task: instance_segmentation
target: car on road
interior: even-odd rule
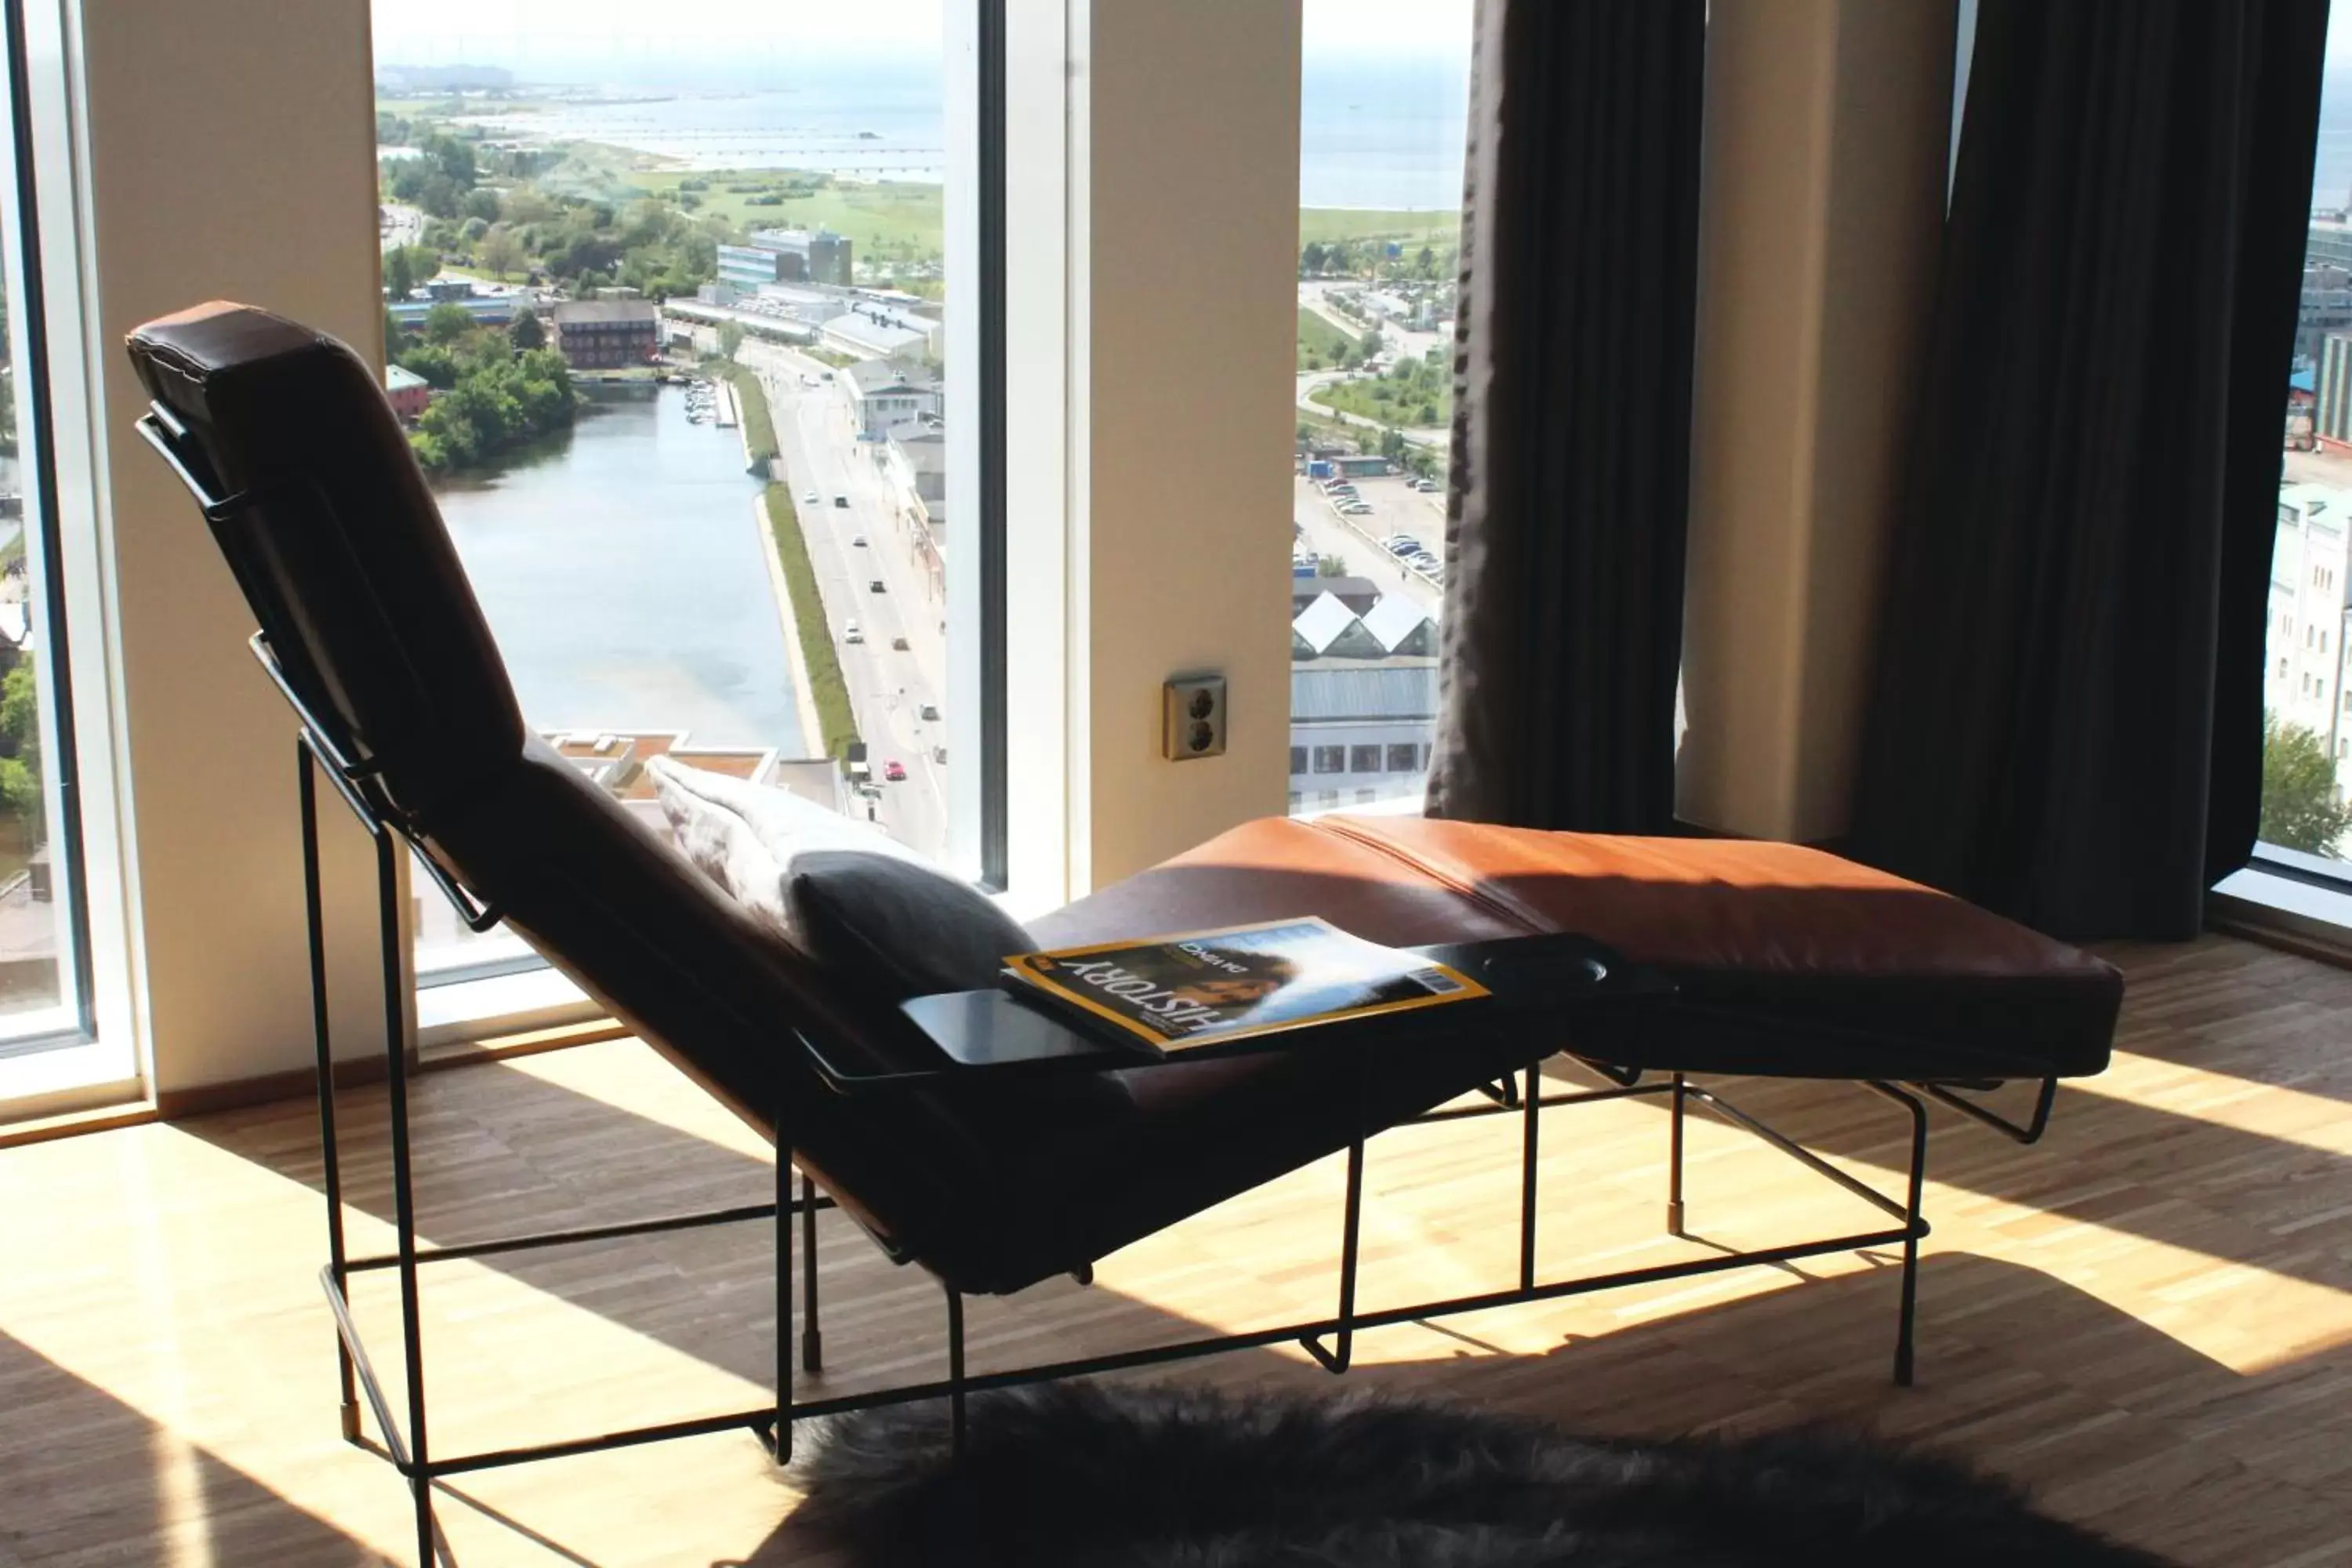
[[[901,762],[894,759],[885,762],[884,777],[887,782],[904,782],[907,777],[907,769]]]
[[[834,499],[834,506],[837,509],[847,510],[851,504],[848,497],[845,494],[836,494]]]
[[[821,505],[821,496],[818,491],[812,489],[806,492],[803,498],[803,504],[812,505]]]
[[[867,543],[866,537],[862,533],[852,535],[851,543],[854,547],[865,547]]]
[[[887,591],[884,580],[877,578],[869,581],[869,592],[876,594],[880,594]]]
[[[936,704],[926,703],[919,706],[919,714],[922,720],[935,721],[940,719],[940,710]]]
[[[907,651],[909,646],[907,637],[902,635],[894,637],[891,640],[891,647],[898,651]]]
[[[845,643],[855,645],[863,643],[864,639],[862,629],[858,622],[854,619],[845,623],[843,635]]]

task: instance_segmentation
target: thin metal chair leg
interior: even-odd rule
[[[1520,1258],[1519,1278],[1521,1289],[1532,1289],[1535,1282],[1538,1217],[1538,1172],[1539,1114],[1541,1104],[1539,1066],[1532,1063],[1526,1068],[1527,1081],[1521,1099],[1523,1128]]]
[[[421,1568],[435,1568],[441,1560],[433,1508],[431,1481],[422,1475],[411,1479],[417,1537],[418,1563]]]
[[[965,1450],[967,1433],[967,1403],[965,1384],[965,1347],[963,1309],[961,1292],[950,1285],[945,1288],[949,1337],[949,1372],[952,1454],[960,1458]]]
[[[347,1249],[343,1220],[339,1144],[325,961],[314,761],[307,744],[297,737],[298,777],[321,1153],[331,1268],[335,1289],[348,1300]],[[340,1393],[340,1426],[344,1440],[357,1442],[362,1433],[355,1370],[349,1347],[339,1331],[335,1336]]]
[[[793,1397],[794,1379],[792,1349],[793,1218],[790,1202],[792,1163],[790,1145],[784,1134],[784,1121],[778,1117],[774,1181],[776,1205],[776,1270],[774,1285],[777,1322],[775,1344],[776,1390],[771,1452],[777,1468],[788,1467],[793,1456]],[[802,1266],[814,1273],[813,1258]]]
[[[816,1189],[812,1178],[803,1171],[799,1180],[802,1197],[802,1248],[801,1266],[804,1315],[802,1341],[802,1368],[812,1374],[823,1371],[823,1349],[819,1313],[819,1279],[816,1242]]]
[[[402,963],[394,840],[389,831],[379,826],[371,829],[375,843],[391,1145],[409,1430],[407,1434],[416,1500],[421,1565],[427,1568],[434,1563],[429,1436],[427,1426],[408,1097],[408,1077],[402,990],[404,975]]]
[[[1684,1152],[1686,1089],[1685,1076],[1678,1072],[1673,1075],[1669,1131],[1669,1160],[1666,1228],[1669,1234],[1679,1237],[1686,1236],[1684,1189]]]
[[[1916,1316],[1919,1231],[1923,1205],[1924,1178],[1928,1127],[1926,1106],[1920,1099],[1890,1088],[1888,1092],[1910,1111],[1913,1122],[1911,1159],[1907,1183],[1906,1224],[1901,1285],[1901,1300],[1893,1381],[1899,1386],[1912,1386],[1915,1380]]]
[[[1299,1342],[1325,1370],[1336,1375],[1346,1373],[1351,1364],[1353,1323],[1359,1259],[1364,1144],[1360,1139],[1349,1146],[1344,1205],[1343,1233],[1339,1310],[1333,1348],[1328,1351],[1313,1335],[1303,1336]]]

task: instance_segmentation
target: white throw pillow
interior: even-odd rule
[[[874,825],[845,816],[787,790],[757,784],[657,756],[646,763],[661,808],[687,858],[761,921],[797,944],[785,898],[785,885],[794,857],[812,850],[849,850],[887,855],[937,869],[926,858],[901,845]]]

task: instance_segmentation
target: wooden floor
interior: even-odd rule
[[[1354,1383],[1511,1408],[1600,1433],[1748,1430],[1824,1417],[1938,1443],[2030,1483],[2052,1509],[2195,1563],[2249,1568],[2352,1564],[2352,974],[2218,937],[2190,947],[2117,951],[2131,993],[2115,1069],[2063,1094],[2050,1139],[2021,1150],[1938,1112],[1927,1207],[1936,1230],[1921,1276],[1920,1386],[1887,1385],[1895,1299],[1891,1258],[1840,1257],[1360,1336]],[[314,1123],[302,1103],[0,1152],[0,1565],[337,1565],[406,1560],[406,1494],[390,1469],[338,1439],[330,1323],[313,1279],[323,1244]],[[756,1226],[444,1266],[427,1295],[436,1447],[489,1447],[757,1403],[771,1382],[770,1236]],[[767,1152],[644,1047],[620,1041],[429,1077],[417,1109],[423,1230],[438,1243],[765,1197]],[[733,1434],[465,1478],[442,1510],[461,1563],[717,1564],[822,1563],[793,1524],[794,1495],[746,1435]],[[1340,1173],[1328,1162],[1109,1259],[1091,1290],[1062,1282],[972,1309],[976,1366],[989,1367],[1328,1310]],[[1517,1175],[1513,1123],[1504,1119],[1401,1131],[1371,1146],[1366,1217],[1365,1305],[1494,1288],[1510,1279]],[[1631,1268],[1692,1251],[1661,1234],[1664,1115],[1646,1101],[1549,1112],[1545,1139],[1546,1268]],[[845,1220],[825,1219],[828,1389],[940,1372],[940,1299],[925,1276],[885,1265]],[[1700,1119],[1692,1141],[1691,1227],[1709,1241],[1745,1246],[1873,1226],[1871,1211],[1745,1136]],[[1748,1084],[1741,1101],[1883,1185],[1901,1161],[1904,1124],[1883,1101],[1848,1089]],[[381,1094],[348,1097],[354,1245],[378,1247],[389,1233]],[[1286,1349],[1194,1363],[1173,1376],[1328,1389],[1333,1382]],[[400,1343],[391,1294],[371,1287],[360,1306],[390,1380]]]

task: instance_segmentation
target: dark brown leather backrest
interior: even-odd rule
[[[259,309],[217,301],[142,325],[128,339],[131,360],[154,405],[176,426],[174,454],[216,499],[247,502],[212,522],[216,538],[293,689],[353,762],[378,763],[386,792],[402,811],[424,819],[520,754],[526,731],[502,661],[404,433],[371,369],[343,343]]]

